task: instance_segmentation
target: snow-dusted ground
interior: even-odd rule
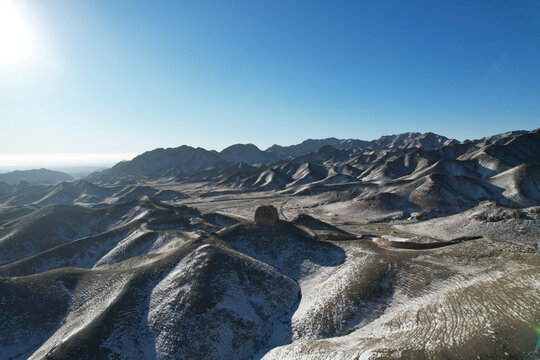
[[[99,183],[80,180],[52,185],[0,184],[0,359],[346,359],[534,359],[540,321],[540,181],[540,130],[515,132],[462,143],[432,134],[412,133],[390,136],[371,142],[351,140],[322,147],[308,146],[310,153],[286,153],[293,148],[271,147],[285,153],[276,157],[253,146],[237,146],[229,150],[232,161],[246,160],[253,165],[228,163],[219,154],[198,148],[155,149],[89,178]],[[274,204],[282,221],[271,227],[258,226],[251,221],[258,205]],[[307,214],[317,218],[298,221],[298,214]]]
[[[31,359],[84,357],[110,359],[307,359],[394,358],[441,359],[449,356],[495,358],[507,352],[509,358],[525,358],[532,350],[538,338],[532,329],[540,322],[540,261],[537,249],[539,221],[537,208],[509,209],[489,202],[455,215],[420,222],[363,224],[362,211],[343,203],[322,204],[323,196],[292,197],[273,193],[262,193],[238,198],[228,195],[212,199],[184,200],[185,204],[199,203],[202,214],[196,209],[158,202],[148,198],[121,203],[101,204],[97,207],[66,205],[37,209],[37,214],[82,214],[84,221],[66,216],[49,228],[33,211],[4,224],[0,246],[29,244],[18,248],[18,261],[0,265],[0,358]],[[320,241],[321,229],[283,221],[272,227],[257,226],[248,220],[258,205],[270,202],[277,204],[281,217],[290,219],[305,211],[333,225],[347,224],[347,230],[358,236],[343,236],[342,240]],[[435,241],[481,234],[482,238],[431,250],[395,249],[378,241],[397,242],[416,241],[423,236]]]
[[[406,242],[410,240],[409,238],[395,236],[393,235],[383,235],[382,238],[383,238],[390,241],[399,242]]]
[[[540,275],[538,257],[525,256],[522,262],[505,263],[505,256],[491,258],[480,250],[479,261],[466,261],[451,258],[458,256],[461,247],[469,247],[463,251],[471,251],[472,244],[463,244],[437,252],[426,251],[403,262],[392,263],[398,271],[391,275],[378,307],[372,307],[366,320],[357,324],[349,335],[328,337],[307,336],[299,337],[289,345],[276,348],[265,355],[264,359],[331,359],[418,358],[437,359],[444,358],[450,353],[459,358],[504,358],[521,358],[532,351],[537,337],[532,330],[539,319],[540,293]],[[317,302],[323,302],[326,297],[333,298],[327,292],[344,293],[339,285],[333,285],[331,276],[324,285],[324,295],[318,297],[310,306],[306,304],[305,308],[317,308]],[[331,313],[339,313],[347,306],[331,300]],[[294,319],[308,313],[301,304]],[[350,278],[341,277],[343,283],[351,282]],[[312,320],[320,325],[325,322]]]
[[[486,204],[482,204],[470,210],[454,215],[406,225],[395,225],[394,228],[411,234],[433,236],[440,239],[447,240],[465,236],[484,236],[502,241],[517,242],[533,245],[540,248],[540,207],[527,208],[519,210],[495,206],[490,203]]]

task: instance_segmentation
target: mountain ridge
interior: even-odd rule
[[[408,146],[409,148],[422,147],[433,149],[438,145],[442,145],[446,142],[454,143],[458,141],[430,133],[423,134],[419,133],[405,133],[401,134],[384,136],[376,140],[368,141],[356,139],[339,139],[335,138],[317,139],[308,139],[298,144],[287,146],[274,145],[263,151],[253,144],[234,144],[224,149],[220,152],[183,145],[173,148],[159,148],[142,153],[130,161],[124,161],[116,164],[112,168],[90,174],[87,179],[95,181],[108,176],[123,175],[127,177],[134,176],[160,177],[184,175],[190,173],[211,168],[222,168],[228,165],[242,162],[250,165],[255,164],[267,165],[276,162],[294,158],[316,152],[325,147],[330,146],[342,151],[349,151],[361,149],[379,150],[383,148],[391,148]],[[195,160],[199,162],[198,166],[194,164]]]
[[[187,146],[149,151],[90,178],[47,185],[19,182],[16,186],[0,182],[0,359],[37,359],[280,359],[406,358],[414,360],[475,357],[533,359],[540,305],[540,131],[527,132],[512,132],[462,143],[433,134],[406,133],[368,142],[332,139],[333,145],[309,141],[294,151],[314,150],[297,156],[284,154],[264,160],[266,153],[251,144],[236,144],[221,153]]]
[[[0,174],[0,181],[5,183],[15,185],[22,181],[34,184],[53,184],[64,181],[72,181],[76,179],[74,177],[63,172],[40,168],[41,169],[21,170],[16,170],[11,172],[5,173]]]

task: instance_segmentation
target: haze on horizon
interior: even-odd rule
[[[540,48],[536,45],[540,34],[540,3],[533,1],[514,2],[492,1],[434,3],[426,1],[344,2],[337,5],[319,1],[275,2],[179,2],[99,1],[69,2],[58,0],[0,1],[0,167],[27,167],[73,165],[108,165],[158,147],[173,147],[185,144],[218,150],[235,143],[253,143],[264,149],[275,143],[289,145],[310,138],[338,137],[371,140],[383,135],[410,131],[433,132],[460,140],[520,129],[531,130],[540,125]]]

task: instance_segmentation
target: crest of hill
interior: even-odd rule
[[[34,203],[43,206],[50,204],[68,204],[72,203],[78,199],[84,199],[88,202],[99,202],[104,198],[112,194],[111,190],[107,188],[101,187],[85,180],[80,179],[72,182],[63,182],[54,186],[44,197]]]
[[[540,203],[540,165],[522,164],[499,174],[491,178],[490,182],[494,185],[501,187],[505,189],[504,195],[513,201],[520,207],[536,205]]]
[[[540,165],[540,128],[532,131],[523,133],[519,132],[512,132],[489,138],[470,150],[459,158],[461,160],[476,160],[480,162],[485,166],[499,172],[505,171],[521,164],[527,164]]]
[[[117,164],[111,168],[98,173],[94,173],[88,176],[88,180],[105,180],[116,176],[125,177],[146,177],[150,178],[173,177],[180,176],[212,168],[221,168],[226,167],[230,163],[219,156],[217,152],[209,151],[199,147],[195,148],[185,145],[175,148],[160,148],[146,152],[136,157],[130,161],[124,161]]]
[[[270,153],[262,151],[258,147],[253,144],[236,144],[228,147],[222,150],[219,154],[222,158],[232,163],[238,163],[242,162],[247,164],[264,163],[270,163],[278,159],[278,157]]]
[[[339,144],[342,140],[332,137],[331,138],[321,139],[308,139],[299,144],[287,146],[282,146],[275,144],[264,151],[274,154],[284,159],[295,157],[310,153],[316,151],[323,146],[328,145],[335,145]]]
[[[274,145],[264,151],[277,154],[285,159],[296,157],[315,152],[326,146],[330,146],[340,150],[361,149],[367,149],[378,150],[386,148],[394,149],[401,148],[411,149],[416,148],[420,148],[427,151],[439,148],[446,145],[456,144],[460,141],[429,132],[428,133],[409,132],[400,134],[383,136],[377,139],[369,141],[354,139],[338,139],[333,137],[322,139],[308,139],[297,145],[286,146]]]
[[[89,181],[123,183],[139,179],[180,178],[184,180],[210,180],[222,184],[228,183],[239,184],[255,183],[259,177],[256,172],[262,173],[270,167],[281,166],[284,161],[299,163],[308,162],[327,166],[349,164],[356,170],[343,175],[356,177],[362,174],[361,178],[367,180],[386,181],[408,175],[427,166],[412,166],[408,160],[413,154],[420,155],[426,152],[431,152],[428,167],[441,159],[452,159],[467,160],[479,157],[483,164],[483,158],[496,157],[492,160],[503,165],[487,166],[496,170],[489,175],[506,170],[521,163],[530,163],[529,159],[535,157],[534,150],[530,145],[537,142],[526,137],[535,137],[534,132],[514,132],[474,141],[462,142],[432,133],[418,133],[414,132],[385,136],[372,141],[330,138],[322,139],[308,139],[297,145],[285,146],[274,145],[263,151],[253,144],[235,144],[219,152],[184,145],[176,148],[161,148],[146,152],[129,161],[120,162],[111,168],[87,177]],[[504,165],[508,156],[499,153],[510,147],[519,147],[523,145],[528,148],[527,156],[509,162],[508,166]],[[235,169],[230,166],[241,163],[247,165],[258,164],[256,168]],[[388,162],[405,161],[405,166],[394,166]],[[253,181],[246,181],[250,176],[256,176]],[[292,173],[286,172],[289,177],[293,175],[296,168]]]
[[[371,144],[374,149],[390,148],[408,148],[406,149],[420,148],[427,151],[436,149],[446,145],[457,144],[459,141],[429,132],[424,134],[415,132],[408,132],[406,133],[387,136],[383,136],[380,138],[371,142]]]
[[[75,178],[65,173],[59,171],[55,171],[43,168],[39,169],[25,170],[19,170],[13,171],[8,173],[0,174],[0,181],[9,184],[17,184],[22,181],[25,181],[32,184],[43,184],[45,185],[54,184],[65,181],[71,181],[75,180]]]

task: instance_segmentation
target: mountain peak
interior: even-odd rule
[[[222,158],[230,162],[234,163],[243,162],[248,164],[263,163],[267,163],[272,162],[277,159],[273,155],[263,151],[253,144],[249,143],[250,144],[235,144],[228,147],[222,150],[219,154]]]
[[[10,184],[17,184],[22,181],[27,182],[33,184],[53,184],[58,183],[64,181],[72,181],[76,179],[72,176],[59,171],[55,171],[43,168],[38,169],[26,170],[16,170],[8,173],[0,174],[0,181]]]

